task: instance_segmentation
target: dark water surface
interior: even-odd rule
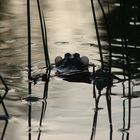
[[[49,83],[47,83],[40,81],[35,85],[33,84],[29,85],[27,67],[28,63],[27,58],[28,47],[27,36],[27,21],[26,0],[0,0],[0,73],[4,78],[10,89],[4,101],[7,110],[11,118],[7,122],[0,117],[0,138],[4,137],[5,140],[23,140],[27,139],[32,140],[38,139],[43,140],[90,140],[91,138],[93,119],[96,123],[96,133],[92,139],[99,140],[139,140],[140,134],[139,132],[140,128],[140,98],[139,78],[131,82],[131,91],[133,95],[137,95],[137,98],[128,98],[123,97],[124,91],[127,96],[128,94],[128,82],[120,83],[115,84],[112,88],[113,95],[111,95],[112,103],[112,108],[113,132],[110,131],[105,95],[101,97],[99,107],[104,108],[96,112],[95,109],[95,102],[93,98],[93,88],[92,84],[78,83],[73,83],[62,80],[56,77],[50,77]],[[90,3],[90,1],[80,0],[41,0],[47,26],[48,34],[48,44],[51,63],[53,63],[55,57],[59,55],[62,56],[67,52],[79,52],[82,56],[85,55],[89,57],[90,61],[99,67],[100,63],[99,51],[97,45],[96,35],[95,30]],[[32,49],[32,64],[33,74],[44,72],[43,68],[45,64],[44,59],[39,20],[36,1],[31,1]],[[106,32],[102,23],[102,13],[97,5],[96,10],[100,24],[102,38],[106,39]],[[119,42],[119,35],[114,37],[114,45],[113,54],[120,56],[121,52]],[[132,57],[138,65],[134,65],[134,70],[139,75],[139,58],[136,50],[132,53],[132,50],[128,50],[133,54]],[[121,60],[113,61],[114,66],[113,71],[122,77],[122,69],[119,65]],[[0,103],[0,116],[4,115],[3,109]],[[41,100],[44,94],[45,89],[45,95],[48,94],[48,98],[45,100]],[[3,93],[2,83],[0,83],[0,92]],[[104,53],[105,55],[108,51],[105,46]],[[32,96],[29,98],[27,93],[32,93]],[[106,41],[103,41],[103,45],[106,46]],[[54,71],[53,69],[50,75],[53,75]],[[115,2],[114,7],[118,4]],[[134,46],[131,42],[130,46]]]

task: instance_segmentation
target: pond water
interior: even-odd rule
[[[99,103],[99,107],[104,108],[97,111],[95,111],[95,101],[93,97],[93,85],[84,83],[68,82],[54,76],[51,76],[49,82],[40,81],[36,84],[31,84],[28,80],[28,73],[27,69],[28,63],[27,21],[26,0],[0,0],[0,73],[5,80],[9,88],[8,94],[4,100],[5,106],[10,117],[7,122],[3,119],[4,111],[1,103],[0,106],[0,138],[6,140],[23,140],[27,139],[50,140],[93,140],[138,140],[140,136],[139,129],[140,131],[140,102],[139,95],[140,97],[139,79],[133,80],[131,86],[131,91],[135,98],[131,98],[123,97],[124,91],[128,96],[128,81],[117,83],[112,87],[111,103],[112,113],[112,120],[113,132],[110,131],[107,105],[105,96],[102,96]],[[94,63],[97,67],[100,67],[100,58],[93,18],[90,0],[89,1],[81,0],[47,0],[41,0],[47,26],[49,55],[51,63],[54,63],[55,56],[63,56],[67,52],[73,53],[78,52],[82,56],[88,56],[91,63]],[[32,68],[34,73],[38,73],[43,72],[45,63],[44,59],[44,55],[41,37],[41,32],[36,0],[31,2],[32,48]],[[102,14],[98,4],[96,2],[96,10],[99,23],[100,21],[101,34],[103,38],[103,46],[106,46],[106,32],[102,23]],[[120,55],[122,50],[120,50],[119,37],[115,35],[113,54]],[[136,63],[139,62],[138,49],[136,46],[135,51],[129,50],[132,54],[133,58]],[[122,77],[122,70],[118,65],[120,64],[114,62],[114,66],[113,71]],[[93,137],[92,136],[93,129],[93,125],[97,127]],[[103,51],[105,55],[108,53],[108,49],[105,47]],[[4,93],[2,83],[0,83],[1,87],[0,92]],[[47,99],[43,100],[41,99],[44,95],[48,95]],[[135,65],[138,75],[139,64]],[[27,99],[30,92],[31,96],[31,102]],[[114,7],[118,7],[118,3],[114,3]],[[130,43],[131,47],[139,44],[138,43],[134,45]],[[54,70],[52,70],[51,75],[54,75]],[[113,28],[114,32],[119,28]]]

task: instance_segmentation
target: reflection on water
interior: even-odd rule
[[[4,92],[0,97],[5,97],[0,103],[0,113],[4,113],[10,116],[10,119],[0,114],[0,133],[1,139],[25,140],[26,139],[51,140],[58,139],[62,140],[69,139],[78,140],[76,139],[85,140],[93,139],[100,140],[139,140],[140,121],[139,118],[140,111],[139,98],[140,94],[139,85],[139,67],[139,15],[139,1],[132,3],[128,1],[127,6],[123,7],[123,1],[113,0],[106,0],[101,1],[107,17],[111,34],[112,56],[112,73],[122,79],[122,82],[113,83],[112,89],[104,88],[101,92],[96,91],[95,85],[82,83],[71,83],[55,77],[50,77],[49,81],[42,81],[39,74],[46,73],[44,58],[44,50],[42,42],[40,24],[36,1],[31,2],[31,25],[32,40],[31,44],[32,52],[32,74],[37,80],[33,82],[28,80],[28,64],[27,57],[28,53],[27,32],[27,12],[25,0],[0,0],[0,72],[9,88],[8,93]],[[82,55],[88,56],[90,61],[97,66],[101,66],[99,50],[97,43],[96,33],[94,29],[95,23],[93,22],[91,5],[90,1],[80,0],[61,0],[49,1],[41,0],[47,27],[49,52],[51,64],[56,56],[62,56],[67,52],[73,53],[78,52]],[[109,61],[109,56],[108,41],[106,27],[98,1],[94,1],[96,15],[100,37],[102,53],[106,65]],[[125,27],[123,19],[127,19],[127,26]],[[0,92],[3,93],[3,84],[0,83],[1,88]],[[130,11],[124,15],[120,14],[123,11]],[[92,91],[94,96],[96,100],[92,99]],[[125,35],[126,28],[128,29]]]
[[[3,130],[1,136],[1,140],[3,140],[5,135],[5,133],[8,123],[9,116],[8,112],[4,103],[4,100],[8,92],[8,88],[6,83],[5,82],[5,81],[1,75],[0,76],[1,84],[4,86],[2,88],[4,89],[4,93],[2,96],[0,93],[0,104],[3,108],[5,115],[0,115],[0,121],[4,121],[5,122]]]
[[[123,99],[123,125],[122,129],[119,130],[122,132],[122,140],[129,140],[129,131],[131,128],[131,115],[132,117],[131,111],[132,105],[131,107],[131,102],[132,98],[126,98],[128,99]],[[123,85],[123,91],[125,92],[125,85]],[[125,93],[123,94],[125,95]]]
[[[28,133],[28,139],[31,140],[32,140],[32,135],[33,133],[32,130],[33,132],[32,127],[32,110],[33,112],[32,108],[34,107],[32,104],[32,102],[37,102],[39,101],[39,97],[38,100],[35,101],[34,98],[36,97],[31,96],[32,94],[32,84],[33,83],[29,82],[28,89],[29,93],[29,97],[25,98],[27,99],[27,98],[30,100],[26,100],[29,102],[28,107],[28,128],[29,126]],[[42,125],[43,118],[45,117],[45,114],[47,106],[47,101],[46,101],[48,94],[48,86],[49,82],[45,82],[44,87],[43,98],[41,100],[42,106],[40,108],[41,112],[40,116],[40,120],[37,122],[39,122],[38,131],[38,135],[36,139],[39,140],[41,139]]]
[[[133,97],[135,98],[135,96],[131,97],[127,96],[126,98],[126,93],[125,93],[127,88],[125,84],[123,82],[122,84],[123,90],[123,94],[122,107],[121,105],[122,109],[122,128],[117,129],[122,133],[122,138],[119,139],[126,140],[128,140],[132,137],[130,137],[132,122],[132,115],[133,117],[132,111],[133,113],[132,109],[132,105]],[[98,135],[99,131],[96,132],[98,126],[99,126],[97,122],[99,122],[98,117],[99,119],[99,111],[100,113],[102,108],[97,108],[99,103],[99,102],[98,98],[99,99],[101,95],[100,93],[97,98],[96,104],[96,108],[93,115],[93,122],[91,136],[90,140],[95,140],[99,138]],[[109,135],[108,139],[111,140],[112,140],[114,136],[113,135],[114,133],[112,127],[109,127],[110,128],[109,131]],[[114,126],[116,124],[112,123],[112,126]],[[108,118],[110,117],[108,113]],[[111,108],[111,104],[110,102],[110,106]],[[127,95],[129,95],[128,92]]]
[[[6,130],[8,123],[8,122],[7,118],[1,117],[0,115],[0,121],[6,122],[5,123],[3,127],[3,130],[1,134],[1,140],[3,140],[5,135]]]
[[[100,109],[103,109],[98,107],[100,96],[101,98],[101,94],[100,92],[95,102],[96,104],[96,108],[94,113],[93,120],[92,131],[90,140],[95,140],[96,138],[95,139],[96,133],[97,122],[98,116],[98,111],[100,111]],[[109,126],[110,132],[110,139],[108,140],[112,140],[112,135],[113,131],[112,124],[112,118],[111,113],[112,115],[111,108],[111,100],[110,93],[109,92],[111,91],[106,91],[106,96],[105,94],[106,98],[106,102],[108,110],[108,116],[109,122],[110,128]]]

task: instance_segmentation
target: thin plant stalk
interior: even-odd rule
[[[0,94],[0,103],[1,103],[4,110],[6,116],[9,117],[9,115],[4,103],[3,99],[2,98]]]
[[[49,70],[51,66],[50,61],[49,54],[48,51],[49,53],[48,48],[47,33],[46,24],[44,16],[44,14],[42,12],[44,26],[45,39],[46,53],[48,64]]]
[[[7,94],[9,89],[5,81],[0,74],[0,78],[5,88],[5,92],[3,96],[1,96],[1,100],[3,100]]]
[[[103,57],[101,47],[100,36],[99,35],[98,26],[96,18],[95,9],[93,0],[91,0],[91,4],[93,16],[93,20],[94,20],[95,27],[97,39],[99,50],[101,62],[101,67],[103,70],[104,67],[104,63],[103,65],[104,61],[103,63]]]
[[[5,81],[1,75],[0,74],[0,78],[4,86],[6,91],[10,90],[9,89]]]
[[[109,51],[109,73],[111,73],[112,59],[112,52],[111,39],[111,35],[108,22],[105,12],[101,3],[100,0],[98,0],[98,2],[99,4],[104,18],[107,30],[108,39]]]
[[[127,68],[128,74],[128,88],[129,92],[128,90],[128,96],[131,97],[131,77],[130,66],[130,62],[129,57],[128,50],[127,37],[126,39],[127,35],[126,31],[127,33],[127,27],[126,29],[127,25],[127,22],[126,24],[127,18],[126,20],[127,15],[126,17],[127,11],[127,3],[126,5],[125,1],[121,1],[123,2],[120,1],[121,6],[122,16],[122,28],[123,26],[122,35],[122,39],[124,43],[124,47],[126,55]]]
[[[45,59],[46,67],[49,67],[50,65],[50,63],[48,53],[47,39],[46,25],[45,24],[44,16],[42,16],[43,14],[43,12],[41,12],[40,4],[39,0],[37,0],[38,9],[39,13],[40,23],[41,28],[42,38],[44,50]]]
[[[110,126],[110,131],[113,131],[112,122],[112,118],[111,111],[112,113],[111,108],[111,100],[110,91],[111,91],[110,87],[107,87],[106,94],[106,98],[107,104],[108,114]]]
[[[31,22],[30,13],[30,0],[27,0],[27,20],[28,34],[28,79],[31,79],[31,25],[30,20]]]

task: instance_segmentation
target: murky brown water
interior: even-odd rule
[[[41,100],[29,103],[22,99],[30,93],[28,89],[27,58],[27,51],[28,47],[27,42],[27,35],[26,0],[0,0],[0,72],[6,81],[10,89],[6,98],[4,101],[7,111],[11,117],[8,121],[5,133],[4,132],[5,121],[0,119],[0,136],[4,135],[4,140],[23,140],[27,139],[32,140],[38,139],[43,140],[90,140],[92,129],[93,118],[96,118],[94,110],[95,104],[92,93],[92,85],[83,83],[73,83],[62,80],[56,77],[51,77],[48,86],[48,97],[46,102]],[[92,16],[90,1],[80,0],[54,0],[56,1],[48,0],[49,1],[42,0],[42,5],[44,12],[47,25],[48,35],[48,44],[51,63],[53,63],[55,57],[59,55],[62,56],[67,52],[72,52],[70,53],[78,52],[82,55],[88,56],[91,62],[97,64],[95,65],[100,66],[99,57],[99,52],[97,46],[96,36]],[[104,109],[98,111],[96,131],[95,137],[92,139],[99,140],[139,140],[140,121],[139,117],[140,113],[140,102],[139,98],[133,98],[128,100],[128,98],[122,98],[123,92],[124,90],[128,94],[128,85],[125,81],[125,88],[123,88],[122,83],[116,84],[112,89],[112,93],[116,93],[112,97],[112,109],[113,133],[110,133],[108,117],[105,96],[101,96],[100,105],[98,105]],[[39,72],[44,65],[44,56],[41,38],[41,34],[39,24],[39,19],[37,9],[36,1],[32,1],[31,7],[32,19],[32,64],[35,72]],[[35,85],[32,85],[31,90],[33,96],[36,97],[43,98],[45,82],[39,82]],[[139,90],[139,86],[135,85],[133,88],[133,94],[140,95]],[[3,107],[0,107],[0,115],[4,115]],[[45,112],[42,121],[41,113]],[[130,129],[125,131],[130,123]],[[99,17],[101,15],[99,10],[98,15]],[[138,83],[140,81],[134,81],[134,83]],[[4,92],[1,88],[0,93]],[[114,70],[119,71],[119,68]]]

